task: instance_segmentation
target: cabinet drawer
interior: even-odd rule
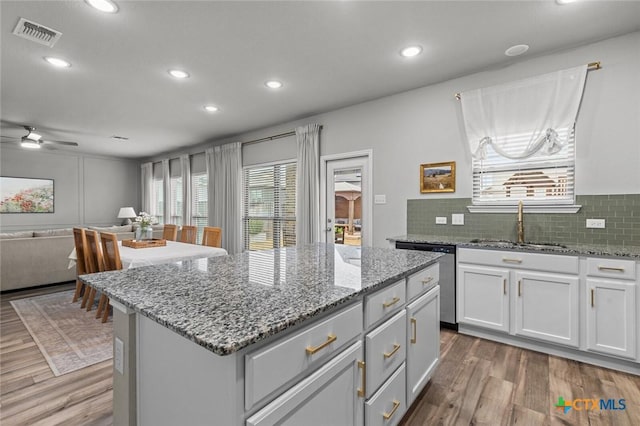
[[[323,321],[297,333],[290,337],[279,340],[268,346],[253,353],[247,354],[245,358],[245,407],[248,411],[257,402],[315,363],[326,359],[362,332],[362,304],[358,303]]]
[[[406,357],[406,310],[402,311],[366,335],[365,355],[366,363],[366,379],[367,387],[366,397],[370,397],[376,390],[390,375],[394,371],[402,364]]]
[[[470,263],[491,266],[499,266],[513,268],[519,268],[549,272],[557,272],[571,274],[578,274],[579,270],[579,259],[575,256],[571,256],[524,252],[516,251],[505,251],[472,249],[458,249],[458,262],[463,263]]]
[[[406,281],[403,279],[388,287],[365,298],[365,328],[367,328],[384,318],[397,311],[404,306],[406,299]]]
[[[435,286],[439,280],[439,262],[433,265],[408,277],[407,288],[407,300],[412,300],[416,297],[424,293]]]
[[[613,259],[589,258],[587,260],[587,275],[591,276],[622,279],[635,280],[636,274],[636,262],[631,260]]]
[[[405,383],[405,364],[403,363],[393,374],[389,379],[371,399],[366,402],[365,413],[365,424],[368,426],[390,426],[398,424],[406,410]]]

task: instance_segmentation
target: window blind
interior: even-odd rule
[[[245,168],[243,179],[243,238],[245,250],[257,250],[292,246],[296,245],[296,162],[291,162]]]
[[[154,178],[153,182],[152,205],[152,211],[148,213],[157,218],[159,224],[164,224],[163,212],[164,210],[164,201],[163,182],[162,178],[158,179]]]
[[[574,128],[556,129],[560,140],[566,140],[565,144],[560,151],[552,155],[545,155],[542,150],[528,158],[515,160],[506,158],[496,153],[489,144],[485,160],[473,158],[473,205],[509,205],[516,204],[521,200],[529,205],[573,204],[575,200],[575,133]],[[501,145],[514,152],[521,152],[530,139],[529,133],[511,135],[504,137]]]
[[[170,181],[171,199],[171,214],[170,223],[175,224],[180,226],[184,223],[182,221],[183,203],[183,198],[182,177],[180,176],[176,177],[172,176]]]
[[[192,187],[191,194],[192,210],[191,208],[192,216],[191,221],[192,225],[196,226],[198,230],[197,241],[201,241],[204,226],[207,226],[208,222],[208,181],[206,171],[198,173],[192,173],[191,178],[191,183]]]

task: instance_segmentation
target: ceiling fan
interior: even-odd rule
[[[42,139],[41,135],[35,132],[36,128],[32,126],[24,125],[24,129],[27,130],[28,134],[19,138],[4,136],[1,138],[12,139],[11,143],[19,142],[20,146],[27,149],[38,149],[42,147],[42,146],[55,145],[74,146],[75,148],[79,144],[75,142],[63,141],[48,140]]]

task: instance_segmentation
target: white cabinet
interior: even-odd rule
[[[515,308],[515,334],[549,342],[575,347],[579,347],[579,281],[578,277],[566,275],[524,271],[515,271],[514,275],[516,299]]]
[[[308,426],[341,425],[363,425],[364,406],[363,400],[358,391],[362,388],[364,379],[360,362],[362,358],[362,344],[359,340],[308,377],[304,379],[245,421],[247,426],[289,425],[293,426],[304,425]]]
[[[407,406],[410,406],[429,380],[439,362],[440,354],[440,330],[439,326],[440,310],[440,287],[438,285],[426,294],[407,306],[407,358],[406,362],[407,370],[407,381],[406,392]]]
[[[587,315],[587,348],[591,351],[632,359],[636,358],[636,329],[637,325],[636,306],[636,283],[632,281],[627,281],[598,278],[587,278],[586,282],[588,306]]]
[[[403,363],[397,370],[373,396],[365,403],[365,426],[393,426],[397,425],[406,411],[407,407],[405,396],[405,364]]]
[[[508,269],[469,265],[459,265],[457,278],[458,294],[458,322],[474,325],[505,332],[509,332],[509,291],[508,287],[509,273]]]
[[[406,355],[406,313],[404,309],[402,311],[383,323],[371,332],[366,335],[365,342],[366,349],[365,353],[366,359],[367,390],[366,397],[369,398],[398,367],[404,362]]]

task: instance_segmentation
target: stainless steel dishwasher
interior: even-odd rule
[[[425,243],[420,243],[396,241],[396,249],[406,249],[424,251],[439,252],[445,254],[439,259],[440,269],[440,276],[439,280],[440,290],[440,318],[441,326],[452,329],[457,331],[458,327],[456,320],[456,261],[455,259],[456,249],[455,245]]]

